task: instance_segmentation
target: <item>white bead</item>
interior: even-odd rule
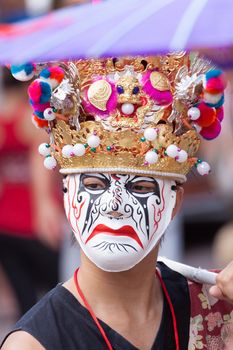
[[[220,100],[221,99],[223,94],[222,93],[216,94],[211,94],[207,92],[204,92],[204,97],[203,95],[204,102],[212,104],[217,104]]]
[[[145,156],[145,161],[150,164],[153,164],[157,162],[158,160],[158,154],[154,151],[148,151]]]
[[[95,135],[92,135],[88,137],[87,142],[89,146],[89,147],[94,148],[98,147],[100,143],[100,139],[99,137]]]
[[[45,119],[49,121],[51,121],[55,119],[56,117],[55,113],[54,113],[52,108],[49,108],[45,109],[45,110],[43,114]]]
[[[206,162],[204,161],[200,163],[197,166],[197,170],[200,175],[205,175],[209,174],[210,170],[210,165]]]
[[[85,154],[85,150],[86,150],[83,144],[75,144],[73,148],[73,152],[75,156],[83,156]]]
[[[62,149],[62,153],[63,157],[68,158],[72,157],[74,155],[73,146],[71,145],[65,145]]]
[[[152,141],[156,139],[158,134],[156,129],[152,128],[147,128],[144,132],[144,137],[147,139],[145,140]]]
[[[121,109],[123,113],[123,114],[127,115],[131,115],[134,111],[134,109],[135,109],[133,104],[129,103],[123,103],[121,107]]]
[[[188,111],[187,113],[189,117],[191,120],[195,120],[199,119],[200,115],[201,114],[199,109],[196,107],[191,107]]]
[[[47,143],[43,143],[41,144],[40,144],[38,148],[39,154],[45,157],[51,154],[51,149],[49,144]]]
[[[176,159],[177,162],[182,163],[186,161],[188,157],[188,155],[186,151],[182,150],[181,149],[178,153],[178,155]]]
[[[44,164],[45,168],[50,169],[48,170],[52,170],[56,168],[57,164],[57,163],[56,159],[52,156],[49,156],[44,159]]]
[[[173,145],[169,145],[166,150],[166,154],[170,157],[172,158],[176,158],[178,155],[179,149],[176,145],[172,144]]]
[[[192,123],[192,125],[197,132],[198,133],[200,133],[202,129],[203,128],[199,125],[195,123]]]

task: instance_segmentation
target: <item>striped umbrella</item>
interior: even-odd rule
[[[106,57],[110,56],[164,53],[170,51],[188,50],[199,49],[206,53],[220,63],[227,65],[233,65],[233,0],[227,0],[113,0],[109,0],[94,5],[90,4],[62,9],[40,18],[27,21],[14,25],[0,26],[0,63],[19,63],[27,61],[40,61],[97,57]]]

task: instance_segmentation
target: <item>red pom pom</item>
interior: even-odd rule
[[[50,70],[51,74],[50,79],[55,79],[60,83],[61,83],[65,76],[64,70],[62,68],[58,67],[50,67]]]
[[[47,103],[41,104],[37,103],[37,104],[32,103],[31,105],[34,110],[35,111],[44,112],[44,110],[50,107],[50,103],[48,101]]]
[[[43,120],[39,118],[35,115],[33,113],[32,120],[33,122],[37,127],[42,128],[48,127],[48,122],[47,120]]]
[[[222,121],[224,117],[224,108],[222,107],[218,108],[216,110],[216,116],[219,121],[222,122]]]
[[[207,127],[209,126],[215,121],[216,117],[216,111],[214,108],[210,107],[209,107],[204,103],[203,102],[198,105],[198,109],[199,109],[201,114],[200,115],[199,119],[196,120],[197,123],[202,127]]]
[[[202,130],[200,132],[201,136],[207,140],[211,140],[215,138],[220,134],[221,130],[221,124],[219,120],[217,118],[214,123],[210,124],[212,125],[206,128],[202,128]]]
[[[46,82],[39,79],[35,79],[29,86],[28,89],[28,93],[30,100],[31,103],[34,104],[41,104],[45,103],[49,101],[51,97],[51,89],[50,85]]]
[[[214,77],[209,79],[206,84],[205,91],[210,93],[215,94],[222,92],[223,92],[226,87],[226,82],[222,74],[218,77]]]

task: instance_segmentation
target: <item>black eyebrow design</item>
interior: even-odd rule
[[[137,176],[133,176],[135,177],[129,181],[129,182],[133,183],[138,181],[143,182],[141,181],[147,182],[145,181],[149,182],[153,182],[152,183],[156,182],[158,185],[158,183],[155,178],[151,177],[147,177],[136,175]]]
[[[83,174],[82,179],[85,178],[90,178],[88,177],[93,178],[97,178],[103,180],[109,181],[109,179],[103,174],[99,174],[99,173],[97,174]]]

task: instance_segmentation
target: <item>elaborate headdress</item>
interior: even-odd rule
[[[193,165],[202,176],[210,171],[209,164],[194,157],[200,145],[200,135],[209,141],[220,134],[223,109],[225,83],[221,72],[210,65],[211,64],[195,55],[180,53],[163,56],[80,60],[70,62],[38,64],[29,64],[10,68],[14,76],[21,80],[29,80],[36,74],[38,78],[31,84],[28,91],[31,105],[34,111],[33,121],[36,126],[44,128],[50,135],[50,144],[42,144],[38,150],[45,158],[45,167],[52,169],[59,163],[62,173],[101,172],[142,174],[172,178],[182,182]]]

